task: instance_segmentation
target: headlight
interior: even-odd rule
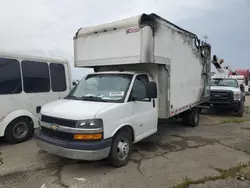
[[[87,120],[81,120],[77,122],[77,126],[76,126],[79,130],[79,128],[86,129],[87,132],[85,133],[78,134],[74,134],[74,140],[101,140],[103,137],[103,120],[101,119],[89,119]],[[88,128],[88,132],[87,130]]]
[[[241,98],[241,93],[239,92],[234,92],[234,100],[240,100]]]
[[[103,128],[103,120],[101,119],[88,119],[86,120],[82,120],[78,121],[76,126],[77,128],[90,129]]]

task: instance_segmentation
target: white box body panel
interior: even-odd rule
[[[154,38],[155,44],[154,55],[157,59],[161,59],[166,58],[170,59],[170,103],[171,111],[179,110],[187,105],[193,104],[201,100],[204,91],[205,83],[209,83],[204,76],[203,78],[202,73],[205,68],[207,72],[210,72],[209,63],[204,67],[200,55],[198,55],[194,45],[195,39],[188,36],[183,35],[174,30],[163,21],[159,20],[156,34]],[[205,96],[209,98],[209,89],[207,84],[207,88],[205,91]],[[161,63],[160,61],[157,63]]]
[[[76,45],[77,53],[75,57],[77,58],[75,62],[76,62],[75,66],[82,66],[78,63],[84,62],[85,65],[92,65],[92,60],[96,64],[105,65],[107,60],[108,60],[113,64],[126,61],[137,63],[139,59],[141,51],[140,50],[140,44],[141,40],[140,35],[140,31],[132,34],[126,34],[126,29],[121,29],[123,30],[94,35],[78,39],[75,44]]]

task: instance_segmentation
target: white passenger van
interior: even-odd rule
[[[11,54],[4,52],[0,52],[0,126],[0,137],[4,136],[9,143],[20,143],[32,137],[33,129],[38,126],[36,122],[38,122],[37,115],[40,111],[42,105],[55,100],[65,97],[69,92],[71,88],[71,80],[70,67],[66,59],[56,58],[49,58],[30,56],[15,54]]]

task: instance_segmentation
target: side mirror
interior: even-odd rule
[[[156,82],[148,82],[146,88],[147,98],[152,99],[157,98],[157,87]]]
[[[245,92],[245,88],[243,84],[240,84],[240,90],[243,92]]]
[[[72,82],[73,86],[76,86],[78,84],[74,81]]]

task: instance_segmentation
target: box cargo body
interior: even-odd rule
[[[201,45],[196,35],[180,28],[173,24],[154,14],[147,15],[144,14],[116,22],[94,27],[80,29],[76,35],[74,40],[75,52],[75,67],[92,67],[99,71],[108,70],[118,70],[122,68],[127,71],[144,71],[149,72],[157,83],[159,96],[158,98],[159,110],[159,118],[167,118],[180,113],[202,102],[208,98],[210,94],[209,82],[210,62],[210,46],[206,44]],[[205,57],[201,54],[204,52]]]

